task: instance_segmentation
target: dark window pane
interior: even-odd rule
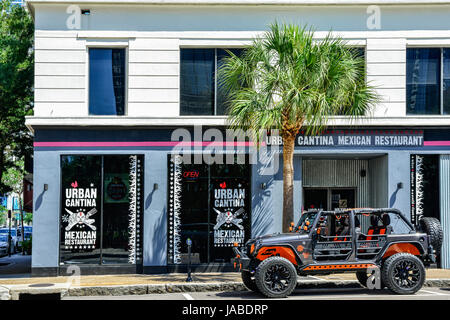
[[[444,114],[450,114],[450,50],[449,48],[445,48],[444,50],[443,48],[443,110]]]
[[[89,115],[124,115],[125,91],[125,49],[105,49],[91,48],[89,51]]]
[[[189,237],[192,241],[192,263],[207,263],[209,259],[208,235],[213,226],[213,221],[208,220],[208,192],[209,171],[208,167],[204,165],[186,164],[182,164],[182,170],[181,211],[181,234],[180,242],[181,246],[180,251],[182,264],[187,263],[188,255],[187,257],[188,250],[186,242]]]
[[[422,48],[418,49],[407,49],[407,114],[440,114],[440,61],[441,57],[439,48]]]
[[[217,79],[217,100],[216,115],[223,115],[227,114],[228,102],[227,96],[224,89],[222,85],[220,79]],[[223,63],[223,59],[229,55],[227,51],[223,49],[217,49],[217,70],[219,70]],[[242,53],[244,49],[229,49],[227,50],[238,56],[240,56]]]
[[[180,52],[181,67],[180,68],[180,104],[181,108],[180,115],[214,115],[214,79],[215,57],[215,49],[182,49]]]
[[[129,259],[129,249],[136,244],[130,242],[130,231],[134,228],[130,224],[130,186],[132,183],[130,173],[130,156],[126,155],[118,155],[116,156],[104,156],[104,168],[103,187],[104,193],[103,197],[104,201],[103,208],[103,223],[102,250],[103,264],[113,264],[128,263]]]
[[[62,200],[61,203],[61,240],[60,247],[61,263],[76,264],[86,263],[91,264],[100,264],[101,212],[101,156],[62,156],[61,161],[62,186],[61,191]]]

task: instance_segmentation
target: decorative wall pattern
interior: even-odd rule
[[[418,222],[423,215],[424,208],[423,207],[423,199],[424,195],[423,193],[424,189],[423,182],[423,156],[417,155],[411,155],[410,163],[411,171],[411,189],[411,222],[417,226]]]
[[[129,224],[128,228],[129,234],[129,257],[128,259],[129,263],[134,264],[136,263],[136,246],[137,244],[136,237],[138,225],[137,224],[137,162],[137,156],[132,155],[129,162],[130,166],[129,179],[130,183],[129,196]]]
[[[180,252],[181,246],[181,232],[180,225],[181,221],[180,217],[181,211],[181,192],[182,180],[181,166],[182,160],[181,156],[172,156],[169,161],[170,174],[169,181],[169,232],[168,236],[169,240],[169,263],[176,264],[181,264],[181,256]]]

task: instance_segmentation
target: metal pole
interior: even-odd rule
[[[192,282],[191,271],[191,251],[192,241],[189,237],[187,240],[188,252],[188,275],[186,281],[187,282]]]
[[[24,248],[24,222],[23,208],[21,199],[19,199],[20,217],[21,221],[21,225],[22,243],[22,255],[25,255]],[[22,194],[23,196],[23,193]]]
[[[12,217],[11,210],[8,210],[9,227],[8,240],[9,245],[8,250],[8,257],[11,257],[11,223]]]

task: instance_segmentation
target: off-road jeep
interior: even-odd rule
[[[417,230],[398,209],[351,209],[328,211],[314,209],[303,212],[297,225],[291,224],[291,233],[267,235],[251,239],[241,248],[233,247],[236,256],[235,263],[241,269],[242,279],[247,288],[271,298],[287,297],[297,286],[297,276],[351,272],[355,272],[358,280],[362,285],[372,288],[387,288],[398,294],[413,294],[421,288],[425,280],[425,267],[435,262],[436,255],[440,250],[443,236],[441,226],[438,220],[433,218],[422,218]]]

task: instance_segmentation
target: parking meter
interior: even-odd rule
[[[188,247],[188,275],[186,281],[187,282],[192,282],[191,271],[191,254],[192,240],[189,238],[187,238],[186,243]]]

